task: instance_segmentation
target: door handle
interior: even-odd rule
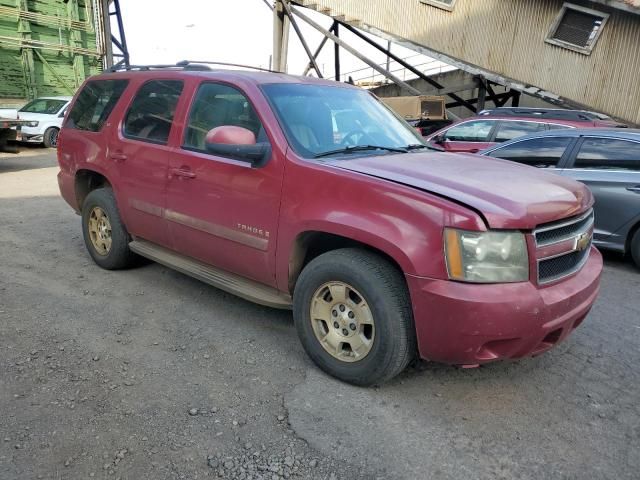
[[[182,168],[171,169],[171,173],[173,177],[174,176],[187,179],[192,179],[196,178],[196,174],[189,169],[184,167]]]
[[[640,193],[640,185],[637,186],[631,187],[626,188],[628,189],[626,190],[636,193]]]
[[[128,159],[127,155],[122,152],[116,151],[115,152],[111,152],[110,157],[113,160],[117,162],[122,162]]]

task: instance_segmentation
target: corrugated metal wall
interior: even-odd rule
[[[609,114],[635,124],[640,124],[640,16],[594,3],[577,0],[573,2],[611,14],[590,56],[545,43],[545,39],[564,2],[560,0],[457,0],[452,12],[413,0],[302,0],[303,4],[336,16],[344,15],[347,20],[356,20],[392,35],[400,37],[466,63],[514,80],[552,92],[569,100]]]
[[[18,101],[45,95],[71,95],[86,77],[99,72],[102,67],[102,41],[97,38],[102,35],[101,21],[95,6],[100,3],[90,0],[0,0],[0,99],[5,103],[11,103],[11,99]]]

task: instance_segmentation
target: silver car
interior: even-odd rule
[[[640,268],[640,130],[626,129],[573,129],[550,131],[518,138],[483,151],[481,155],[509,160],[549,170],[585,183],[593,192],[595,199],[595,220],[594,243],[604,249],[610,249],[630,254],[636,264]]]

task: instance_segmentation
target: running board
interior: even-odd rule
[[[275,289],[245,278],[216,268],[201,262],[179,254],[165,248],[144,240],[136,240],[129,243],[129,248],[135,253],[220,289],[255,303],[270,307],[282,309],[292,309],[292,297]]]

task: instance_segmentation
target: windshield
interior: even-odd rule
[[[48,99],[40,98],[42,99],[37,99],[30,102],[18,111],[23,112],[45,114],[49,114],[53,115],[59,113],[60,110],[68,103],[67,100],[55,99]]]
[[[424,145],[424,140],[414,129],[368,92],[360,89],[306,84],[269,84],[262,87],[277,115],[289,142],[297,153],[306,158],[336,155],[347,152],[364,151],[368,154],[378,154],[405,148],[409,146]]]

